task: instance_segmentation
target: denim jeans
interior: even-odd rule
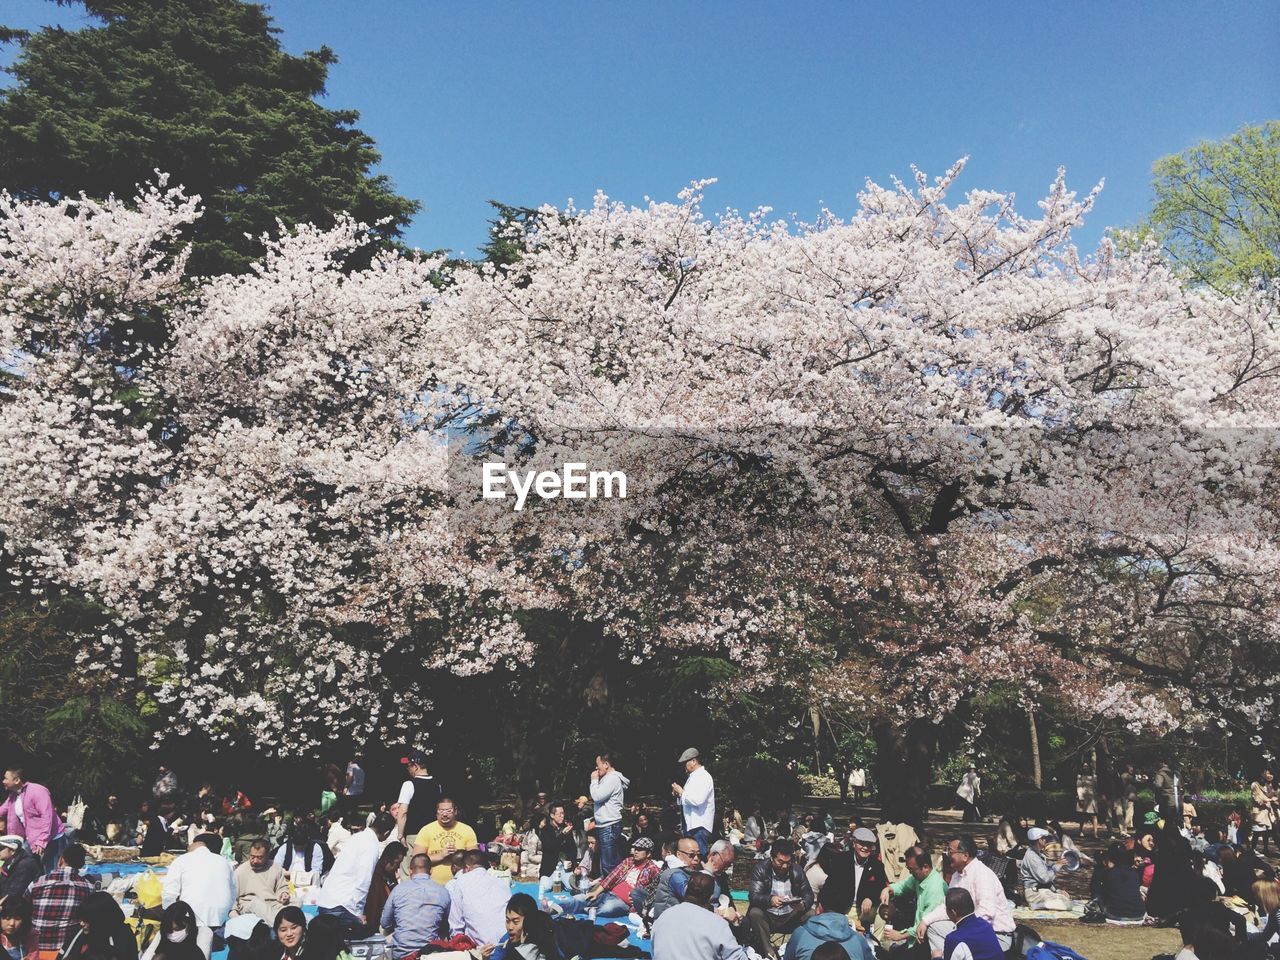
[[[700,827],[687,831],[686,836],[696,841],[704,859],[707,856],[711,832],[706,828]]]
[[[633,907],[611,893],[605,891],[594,903],[598,917],[622,917],[627,915]],[[563,906],[566,913],[575,914],[585,913],[592,904],[585,895],[579,895],[574,897]]]
[[[622,859],[618,848],[621,840],[621,820],[608,824],[595,826],[597,833],[601,868],[600,873],[602,878],[607,876]]]

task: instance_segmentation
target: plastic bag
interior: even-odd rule
[[[138,879],[134,888],[136,898],[140,905],[146,908],[155,908],[160,906],[162,901],[162,885],[158,876],[152,870],[147,870],[145,874]]]
[[[67,809],[66,825],[77,831],[83,829],[85,815],[87,806],[80,795],[77,795]]]

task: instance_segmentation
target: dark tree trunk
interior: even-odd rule
[[[927,809],[928,790],[931,783],[937,737],[935,725],[923,720],[914,720],[903,726],[882,722],[874,723],[872,731],[877,749],[873,770],[875,786],[879,796],[882,820],[892,822],[905,822],[922,831]]]

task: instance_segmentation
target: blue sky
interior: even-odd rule
[[[521,205],[587,203],[597,188],[630,203],[673,197],[690,179],[716,177],[707,206],[750,209],[763,204],[811,220],[823,202],[839,215],[851,213],[865,178],[909,177],[912,162],[936,175],[962,154],[972,156],[960,188],[1014,190],[1028,215],[1061,164],[1080,193],[1105,176],[1107,188],[1079,241],[1091,246],[1107,225],[1131,223],[1147,209],[1152,161],[1205,138],[1221,138],[1245,123],[1280,117],[1280,15],[1274,2],[1233,2],[881,3],[728,0],[631,2],[535,0],[281,0],[268,4],[290,52],[330,45],[342,59],[330,75],[328,105],[359,110],[399,191],[424,203],[407,237],[414,245],[472,253],[485,236],[489,197]],[[40,0],[5,0],[0,21],[11,26],[85,23],[82,12]]]

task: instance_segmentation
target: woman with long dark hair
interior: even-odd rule
[[[527,894],[517,893],[509,899],[506,909],[506,925],[507,935],[497,949],[491,955],[491,960],[564,960],[556,945],[550,917],[539,909],[533,898]]]
[[[398,879],[399,870],[407,849],[403,843],[391,842],[384,849],[373,869],[373,873],[365,903],[364,912],[367,926],[371,932],[376,931],[385,906]]]
[[[144,960],[204,960],[204,954],[198,943],[198,924],[192,908],[188,903],[179,900],[163,910],[158,933],[150,950],[144,952]]]
[[[59,960],[137,960],[137,949],[134,934],[126,924],[122,908],[111,895],[102,891],[95,891],[87,896],[73,914],[80,926],[70,933],[59,954]]]

